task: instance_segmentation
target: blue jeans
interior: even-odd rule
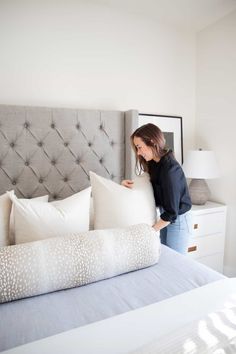
[[[184,254],[188,253],[187,252],[189,240],[191,233],[191,216],[189,212],[186,213],[178,216],[174,223],[169,224],[168,226],[160,230],[160,235],[161,243],[171,248],[180,253]]]

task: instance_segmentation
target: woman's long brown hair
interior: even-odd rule
[[[134,150],[136,158],[136,165],[135,167],[136,173],[140,175],[143,171],[145,172],[149,172],[148,169],[148,164],[146,160],[141,156],[137,154],[137,149],[135,145],[134,144],[134,137],[136,137],[141,138],[144,143],[152,149],[153,155],[154,157],[159,158],[160,158],[165,155],[168,151],[165,146],[166,143],[163,132],[160,129],[160,128],[153,124],[152,123],[148,123],[136,129],[133,133],[130,138],[132,147]]]

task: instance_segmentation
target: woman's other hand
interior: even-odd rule
[[[121,185],[127,188],[133,189],[132,188],[134,184],[134,181],[132,180],[123,180],[121,183]]]
[[[152,227],[153,227],[155,231],[159,231],[170,224],[170,222],[169,221],[165,221],[160,218]]]

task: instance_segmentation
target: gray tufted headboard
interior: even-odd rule
[[[14,189],[17,196],[30,198],[46,194],[50,194],[50,199],[62,199],[89,186],[89,171],[91,170],[103,176],[118,182],[125,177],[130,177],[133,166],[129,142],[129,137],[136,124],[138,114],[136,110],[125,112],[113,111],[82,110],[63,108],[49,108],[0,105],[0,195],[6,191]],[[127,148],[124,147],[127,142]]]

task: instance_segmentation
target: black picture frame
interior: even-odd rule
[[[167,146],[174,151],[175,157],[178,162],[182,165],[183,163],[183,128],[182,117],[180,116],[166,115],[139,113],[139,126],[141,126],[148,123],[152,123],[156,125],[161,129],[164,134],[166,140]]]

